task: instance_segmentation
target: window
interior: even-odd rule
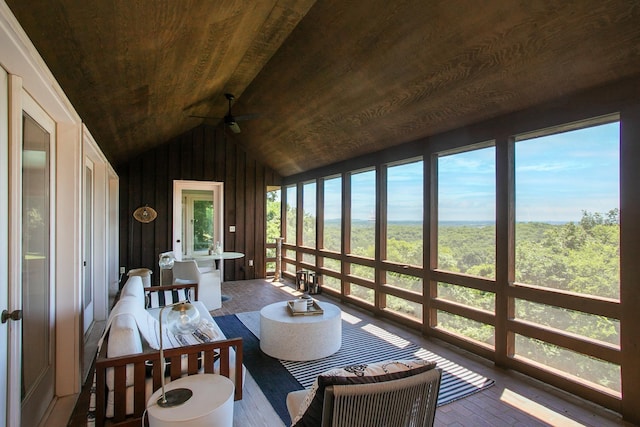
[[[496,242],[495,217],[495,147],[491,146],[474,150],[439,156],[437,165],[438,175],[438,228],[437,269],[495,279],[495,246]]]
[[[286,187],[286,235],[285,242],[293,245],[297,244],[296,238],[297,232],[297,187],[295,185]]]
[[[619,122],[614,122],[550,135],[518,138],[515,147],[516,168],[516,282],[596,296],[619,299]]]
[[[310,182],[303,185],[303,230],[302,237],[303,239],[302,246],[315,248],[316,244],[316,182]]]
[[[281,236],[281,190],[279,189],[268,190],[266,194],[266,241],[267,245],[266,254],[267,259],[275,259],[276,255],[276,239]],[[267,272],[274,272],[276,269],[276,261],[268,261],[266,264],[266,268]]]
[[[619,207],[619,142],[620,124],[609,117],[593,121],[565,126],[561,132],[554,130],[516,137],[515,146],[516,219],[515,230],[515,280],[521,286],[531,285],[561,291],[557,296],[558,303],[593,299],[597,297],[619,299],[620,248]],[[521,334],[515,334],[515,356],[524,359],[535,365],[581,382],[586,381],[619,393],[621,389],[621,370],[619,365],[584,354],[584,348],[571,342],[563,346]],[[620,319],[519,299],[514,299],[516,319],[554,331],[559,334],[568,333],[580,340],[607,348],[620,345]]]
[[[351,234],[350,238],[351,246],[351,254],[369,258],[375,257],[375,241],[376,177],[375,169],[351,174]]]
[[[342,207],[342,177],[335,177],[333,178],[328,178],[324,180],[324,240],[323,238],[324,245],[323,249],[336,252],[341,252],[342,247],[341,242],[341,229]]]
[[[387,240],[386,257],[388,261],[418,266],[422,266],[423,262],[423,161],[410,163],[387,167]]]
[[[275,243],[275,239],[281,237],[281,192],[279,188],[277,189],[268,191],[266,197],[267,202],[266,213],[267,226],[266,227],[266,235],[267,243]]]

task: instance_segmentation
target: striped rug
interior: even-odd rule
[[[310,387],[317,376],[323,372],[333,368],[346,366],[352,364],[373,363],[385,360],[411,359],[415,358],[437,362],[437,367],[441,368],[443,372],[438,400],[438,406],[444,405],[485,389],[493,385],[494,381],[454,363],[440,356],[385,330],[343,312],[343,322],[342,347],[338,352],[331,356],[319,360],[299,362],[279,361],[294,378],[305,388]],[[260,335],[259,312],[238,313],[237,317],[258,339]]]

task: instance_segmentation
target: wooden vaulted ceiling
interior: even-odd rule
[[[259,113],[259,117],[239,124],[243,132],[226,134],[284,177],[521,109],[611,81],[640,75],[640,3],[630,0],[529,1],[373,0],[101,0],[84,2],[73,0],[5,0],[111,162],[117,165],[204,122],[192,115],[222,118],[228,110],[224,92],[236,95],[233,114]],[[219,118],[205,121],[223,126]]]

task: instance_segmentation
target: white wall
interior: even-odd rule
[[[0,73],[0,135],[0,260],[10,260],[9,269],[19,270],[19,256],[15,256],[16,250],[6,239],[7,221],[20,217],[20,210],[10,211],[4,199],[16,197],[16,191],[8,190],[6,172],[11,166],[7,145],[20,144],[17,132],[11,132],[6,118],[22,116],[19,94],[28,93],[55,122],[57,143],[55,172],[55,230],[56,238],[54,258],[55,303],[56,365],[56,397],[78,394],[81,388],[81,349],[83,338],[81,321],[82,245],[82,201],[83,141],[87,142],[99,164],[101,183],[102,243],[96,266],[101,275],[101,317],[106,318],[109,286],[117,275],[112,263],[117,264],[117,232],[117,176],[107,161],[55,79],[4,1],[0,1],[0,66],[8,73],[11,83],[8,112],[2,106],[8,101],[5,92],[8,85]],[[20,396],[11,400],[12,393],[0,392],[0,425],[19,426]],[[9,273],[0,261],[0,311],[5,308],[9,285],[15,281],[6,279]],[[6,389],[6,350],[0,343],[0,389]],[[0,331],[0,342],[4,338]]]

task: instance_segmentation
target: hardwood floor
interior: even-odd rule
[[[454,362],[495,380],[495,385],[489,389],[438,408],[436,412],[436,426],[573,426],[607,427],[612,426],[633,426],[623,421],[619,415],[569,394],[515,372],[495,368],[491,362],[437,340],[427,339],[415,332],[407,330],[393,323],[379,319],[349,305],[341,305],[342,310],[365,321],[384,328],[410,341]],[[257,279],[248,281],[228,282],[223,284],[222,293],[231,297],[220,309],[210,312],[215,316],[258,310],[267,304],[288,299],[293,295],[299,295],[290,284]],[[234,427],[256,427],[260,426],[279,427],[284,425],[247,371],[243,399],[234,403]],[[82,426],[80,414],[86,413],[86,404],[80,398],[69,426]],[[330,297],[319,295],[318,299],[338,303]]]

